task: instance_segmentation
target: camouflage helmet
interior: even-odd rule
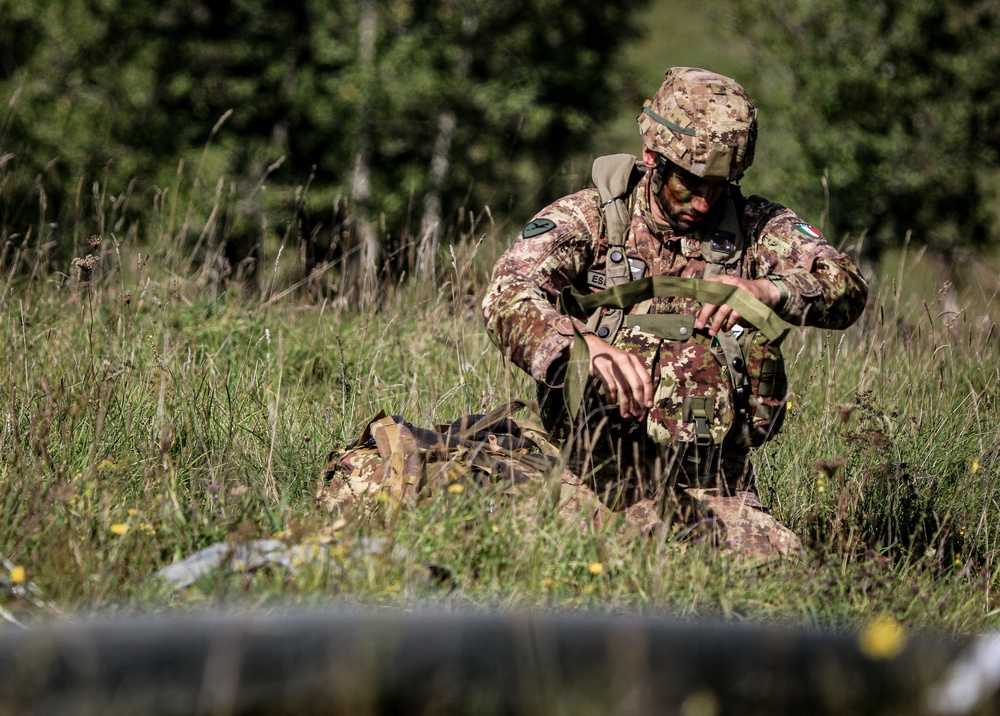
[[[698,68],[675,67],[668,70],[664,82],[652,100],[646,100],[638,120],[641,135],[647,148],[695,175],[707,179],[738,180],[752,164],[757,133],[757,112],[753,102],[742,86],[730,78]]]

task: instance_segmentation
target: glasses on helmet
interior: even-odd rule
[[[700,177],[673,163],[661,156],[657,169],[663,182],[672,176],[675,178],[691,193],[702,195],[706,193],[710,194],[725,186],[728,182],[724,179],[708,179]]]

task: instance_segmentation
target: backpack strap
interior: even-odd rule
[[[739,261],[743,255],[745,243],[745,237],[740,221],[747,202],[737,186],[728,184],[722,198],[722,215],[718,223],[707,231],[701,247],[702,255],[707,263],[702,277],[709,278],[725,275],[727,267]]]
[[[629,282],[632,277],[625,250],[625,242],[631,222],[634,189],[644,174],[643,165],[635,156],[628,154],[615,154],[596,158],[593,165],[592,177],[599,194],[599,208],[602,222],[601,231],[608,240],[608,252],[603,276],[594,272],[588,275],[588,283],[604,288],[610,288]],[[622,325],[624,313],[621,309],[613,308],[594,313],[587,325],[601,338],[610,342]]]
[[[561,306],[564,313],[585,313],[601,307],[610,307],[624,309],[648,299],[663,297],[681,297],[704,303],[711,303],[717,305],[727,304],[763,333],[771,344],[776,345],[783,341],[792,325],[783,320],[770,308],[743,289],[723,283],[691,278],[659,276],[651,276],[597,293],[583,294],[571,286],[566,288],[561,295]]]
[[[659,297],[681,297],[717,305],[728,304],[765,336],[771,344],[778,347],[792,327],[766,305],[744,290],[727,284],[700,279],[655,276],[629,282],[597,293],[583,294],[569,286],[561,294],[561,308],[564,313],[579,313],[607,307],[623,310],[642,301]],[[589,375],[589,349],[582,335],[577,330],[567,366],[564,392],[569,415],[575,422]]]

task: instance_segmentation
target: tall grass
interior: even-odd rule
[[[441,280],[433,286],[408,282],[386,288],[380,311],[356,311],[306,286],[283,291],[279,246],[251,294],[178,251],[168,220],[148,232],[111,230],[93,247],[78,241],[78,262],[49,270],[43,228],[6,254],[0,332],[8,353],[0,368],[0,551],[38,590],[29,594],[2,568],[4,613],[26,618],[48,611],[183,608],[211,603],[323,602],[410,603],[418,599],[483,606],[580,608],[785,620],[808,625],[848,625],[884,612],[910,627],[973,633],[996,624],[998,499],[1000,346],[994,297],[965,311],[953,336],[936,313],[934,298],[909,289],[924,269],[920,256],[901,256],[897,279],[883,278],[861,323],[843,333],[808,330],[790,340],[791,416],[782,435],[756,455],[762,495],[777,516],[804,537],[809,547],[802,561],[753,570],[698,545],[659,538],[623,539],[613,531],[563,523],[491,490],[443,494],[387,520],[321,511],[312,502],[330,450],[347,444],[380,409],[426,427],[532,394],[531,381],[504,362],[482,329],[478,306],[491,262],[508,238],[481,221],[470,221],[442,263]],[[214,576],[178,593],[151,579],[156,570],[219,541],[274,537],[334,545],[332,566]],[[381,549],[358,551],[361,538],[372,538]],[[82,217],[73,235],[95,232]],[[200,243],[219,254],[208,233]]]

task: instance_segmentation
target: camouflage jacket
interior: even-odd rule
[[[561,290],[571,284],[586,292],[588,271],[604,271],[609,243],[602,231],[597,189],[586,189],[558,200],[541,211],[497,262],[482,308],[488,333],[514,363],[539,381],[552,384],[553,369],[565,361],[572,341],[574,325],[586,334],[585,317],[563,316],[556,307]],[[867,286],[854,262],[828,244],[818,231],[784,207],[755,195],[748,198],[740,219],[746,243],[742,258],[725,269],[729,274],[749,279],[780,276],[788,295],[776,311],[792,324],[842,329],[852,324],[862,312],[867,300]],[[645,275],[702,278],[706,266],[700,235],[677,235],[657,228],[649,214],[648,173],[637,185],[631,223],[625,243],[627,257],[645,263]],[[657,298],[647,306],[635,305],[629,312],[697,314],[700,304],[684,299]]]

